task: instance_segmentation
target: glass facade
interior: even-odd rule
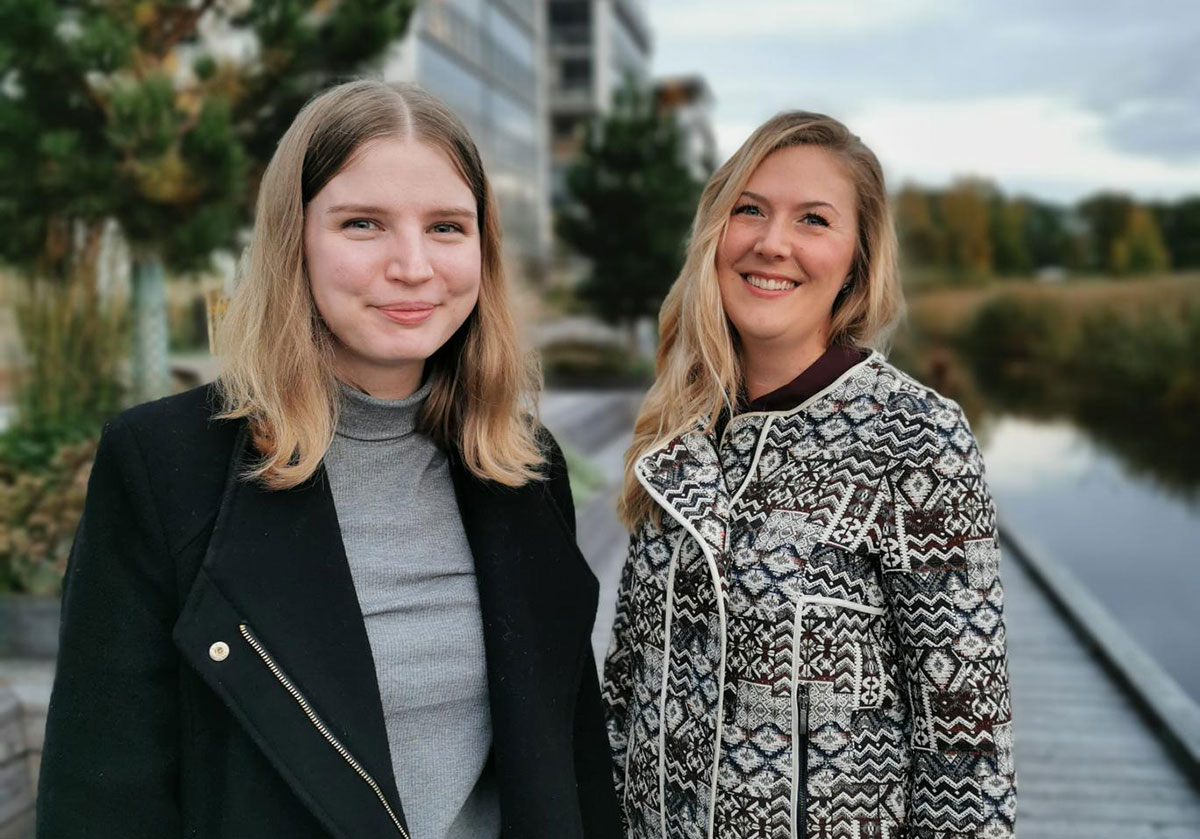
[[[500,208],[507,253],[520,262],[546,258],[549,244],[547,137],[541,86],[543,30],[536,19],[543,0],[424,0],[418,6],[419,18],[404,47],[414,51],[406,70],[418,84],[450,105],[466,124],[478,146]]]

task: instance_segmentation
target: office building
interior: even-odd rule
[[[466,124],[478,146],[498,201],[510,266],[529,276],[543,271],[550,249],[549,167],[545,70],[545,0],[421,0],[414,12],[406,36],[392,48],[383,74],[390,81],[412,81],[445,101]]]

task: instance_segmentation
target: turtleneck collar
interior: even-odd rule
[[[397,439],[413,432],[417,415],[432,386],[431,381],[425,381],[415,392],[401,399],[382,399],[373,397],[344,383],[340,383],[340,406],[336,434],[341,437],[364,441],[381,441]]]

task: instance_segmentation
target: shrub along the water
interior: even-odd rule
[[[1188,274],[1141,280],[1107,280],[1050,285],[1032,282],[926,293],[910,299],[908,328],[902,332],[891,357],[899,365],[961,403],[976,424],[1001,411],[1036,418],[1068,418],[1118,454],[1129,467],[1152,474],[1160,482],[1191,497],[1200,496],[1200,424],[1194,419],[1200,411],[1200,275]]]

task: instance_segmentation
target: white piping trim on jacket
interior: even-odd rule
[[[708,839],[714,839],[718,774],[723,733],[723,705],[725,689],[726,647],[727,636],[725,603],[716,562],[708,545],[693,525],[678,513],[646,480],[640,468],[653,451],[642,457],[634,466],[636,478],[653,500],[666,510],[698,543],[707,561],[714,586],[720,627],[720,660],[718,674],[718,700],[709,814]]]
[[[731,418],[722,434],[722,440],[734,424],[746,418],[755,416],[784,417],[805,409],[817,401],[823,398],[850,378],[861,373],[861,366],[873,361],[887,361],[879,350],[873,350],[867,358],[853,366],[836,379],[829,385],[791,409],[780,411],[762,411],[741,413]]]
[[[665,613],[664,641],[662,659],[662,676],[659,703],[658,770],[658,782],[660,802],[660,815],[661,837],[667,837],[666,822],[665,785],[665,730],[666,720],[665,715],[671,657],[671,631],[673,620],[673,584],[679,557],[685,538],[680,536],[668,566]],[[625,784],[628,790],[628,777]]]
[[[886,613],[887,609],[844,599],[815,595],[803,595],[797,598],[797,604],[805,603],[817,605],[826,605],[846,608],[874,615],[882,615]]]
[[[798,729],[798,709],[797,705],[800,638],[805,598],[797,600],[794,622],[792,645],[791,699],[792,765],[792,780],[790,818],[790,836],[794,839],[804,839],[797,834],[800,762],[799,756],[800,740]],[[807,735],[803,746],[807,749]]]
[[[768,433],[775,417],[768,416],[760,433],[753,457],[746,475],[741,485],[733,496],[730,501],[730,508],[736,502],[754,477]]]

